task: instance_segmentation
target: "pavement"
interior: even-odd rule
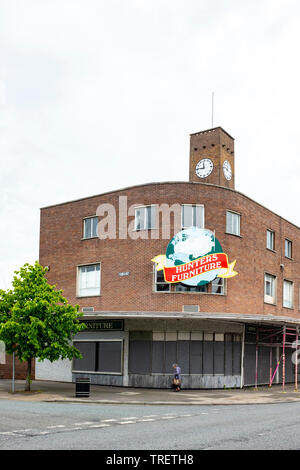
[[[169,389],[159,389],[129,388],[94,385],[90,385],[90,396],[78,398],[75,395],[75,383],[38,380],[32,381],[30,392],[24,392],[25,380],[16,380],[14,386],[14,393],[12,393],[12,380],[2,380],[0,382],[0,400],[7,399],[12,400],[40,402],[48,402],[108,404],[157,405],[230,405],[237,404],[241,405],[250,404],[259,404],[291,402],[296,402],[300,401],[300,388],[296,392],[294,384],[286,384],[284,392],[281,385],[275,385],[270,388],[267,386],[261,386],[256,389],[252,387],[241,389],[203,390],[182,390],[176,393]]]

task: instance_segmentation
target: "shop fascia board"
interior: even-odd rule
[[[96,311],[84,314],[82,318],[98,320],[99,319],[111,318],[120,319],[200,319],[227,321],[232,321],[240,323],[262,323],[269,324],[275,323],[281,325],[300,325],[300,318],[295,318],[283,316],[252,314],[253,315],[238,313],[216,313],[204,312],[194,313],[172,312],[142,312],[114,311],[116,312],[108,311]]]

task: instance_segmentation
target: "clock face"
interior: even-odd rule
[[[210,175],[213,169],[213,163],[210,159],[204,158],[205,159],[201,159],[196,166],[196,167],[195,171],[197,176],[200,178],[205,178]]]
[[[225,160],[223,164],[223,172],[225,177],[228,181],[231,180],[232,176],[232,171],[231,166],[228,160]]]

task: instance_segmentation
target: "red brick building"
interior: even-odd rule
[[[36,364],[37,378],[52,378],[56,380],[74,380],[77,376],[89,374],[93,383],[129,386],[169,387],[172,374],[172,363],[181,365],[183,386],[187,388],[210,388],[237,387],[261,383],[291,381],[295,379],[295,366],[292,360],[292,344],[297,338],[297,328],[300,323],[299,298],[300,276],[300,231],[298,227],[234,189],[234,139],[219,127],[191,135],[190,152],[190,173],[188,182],[169,182],[140,185],[41,209],[40,250],[40,264],[49,267],[48,280],[60,288],[71,303],[79,305],[89,329],[74,337],[74,343],[82,352],[84,359],[50,365],[45,362]],[[233,277],[211,277],[212,281],[191,285],[179,282],[167,283],[162,271],[157,271],[154,257],[164,254],[175,234],[192,227],[209,230],[227,255],[229,263],[236,261],[234,269],[238,274]],[[276,372],[278,360],[282,364]]]

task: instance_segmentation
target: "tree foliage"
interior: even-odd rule
[[[69,359],[82,357],[80,353],[71,343],[72,338],[75,334],[84,329],[85,325],[79,322],[80,313],[78,313],[79,306],[71,306],[63,296],[61,290],[57,290],[55,285],[50,285],[45,277],[47,270],[37,262],[33,266],[27,263],[16,272],[12,282],[12,289],[6,291],[0,290],[0,340],[5,341],[7,353],[15,353],[19,360],[29,362],[32,358],[47,359],[52,362],[59,359]]]

